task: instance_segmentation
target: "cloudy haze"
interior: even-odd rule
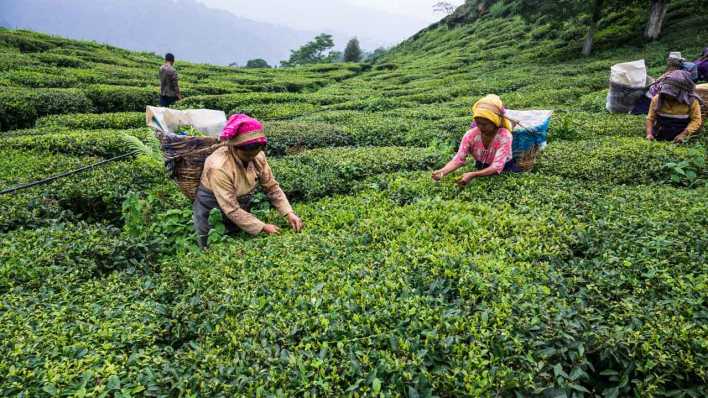
[[[237,15],[254,20],[287,26],[298,30],[317,31],[333,33],[337,36],[359,36],[364,47],[371,48],[396,44],[432,23],[442,18],[442,14],[433,12],[433,6],[438,0],[263,0],[198,0],[211,7],[227,10]],[[450,0],[450,4],[459,5],[465,0]]]

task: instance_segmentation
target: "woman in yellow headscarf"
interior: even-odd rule
[[[458,185],[465,186],[474,178],[499,174],[503,172],[520,172],[519,168],[514,164],[512,153],[512,126],[510,120],[505,117],[506,111],[500,98],[496,95],[487,95],[475,103],[472,109],[475,122],[470,130],[464,135],[456,156],[441,169],[432,173],[433,180],[438,181],[464,165],[468,156],[472,155],[476,162],[476,171],[466,173],[457,180]]]

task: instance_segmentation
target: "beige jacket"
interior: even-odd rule
[[[286,196],[275,179],[263,151],[251,162],[246,167],[241,160],[231,154],[228,147],[222,147],[217,150],[206,159],[201,179],[201,184],[213,193],[221,209],[234,224],[248,233],[254,235],[261,232],[265,224],[253,215],[239,207],[238,198],[250,194],[256,189],[257,185],[261,186],[271,202],[281,215],[285,216],[293,211]]]

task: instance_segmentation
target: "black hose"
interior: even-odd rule
[[[137,150],[132,152],[108,159],[86,166],[60,174],[56,175],[40,180],[20,185],[0,191],[0,195],[9,194],[36,186],[46,184],[58,179],[66,177],[86,171],[102,165],[116,161],[141,153],[141,151]]]

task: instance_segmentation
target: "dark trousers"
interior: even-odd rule
[[[505,173],[520,173],[524,171],[520,169],[513,158],[511,160],[505,163],[504,168],[502,172]],[[486,164],[479,161],[476,161],[475,165],[477,170],[482,170],[487,168],[490,167],[490,164]]]
[[[213,193],[201,185],[197,192],[193,205],[193,223],[198,239],[198,243],[201,249],[208,247],[208,234],[212,227],[209,222],[209,216],[213,208],[218,208],[221,210]],[[222,211],[222,218],[228,234],[236,234],[240,230]],[[239,205],[246,211],[250,211],[252,196],[248,195],[239,199]]]
[[[654,125],[653,133],[656,140],[661,141],[673,141],[675,137],[685,130],[690,122],[690,119],[680,119],[661,116],[657,116]]]
[[[177,101],[177,97],[160,96],[160,106],[163,107],[168,107],[172,105]]]

